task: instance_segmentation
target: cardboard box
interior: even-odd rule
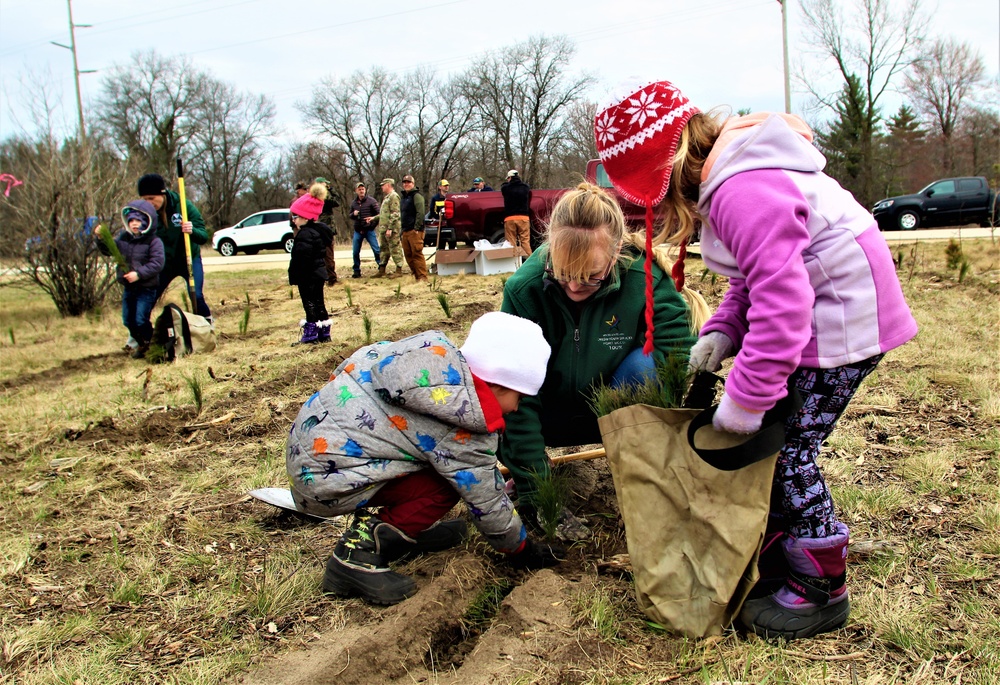
[[[480,250],[475,253],[475,262],[476,272],[480,275],[489,275],[514,272],[520,264],[522,254],[520,248],[513,247]]]
[[[451,275],[455,275],[461,273],[476,273],[476,268],[475,259],[478,251],[471,248],[461,248],[463,249],[447,250],[439,249],[436,253],[434,259],[437,266],[437,274],[442,276]]]

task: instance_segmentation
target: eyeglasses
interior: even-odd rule
[[[406,183],[413,183],[415,182],[411,179],[405,179],[401,182]]]
[[[551,263],[551,256],[546,257],[546,263],[544,270],[548,277],[549,277],[561,285],[565,285],[572,282],[576,282],[579,286],[587,288],[599,288],[610,279],[612,269],[617,259],[617,252],[616,256],[611,259],[603,275],[598,278],[591,278],[585,281],[575,281],[571,279],[564,279],[556,277],[554,270]]]

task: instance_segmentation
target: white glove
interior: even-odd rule
[[[691,349],[689,357],[689,368],[693,371],[706,371],[715,372],[721,368],[722,361],[734,355],[735,351],[735,346],[732,340],[724,333],[717,331],[712,331],[700,337]]]
[[[731,399],[725,392],[713,417],[713,427],[719,431],[743,434],[748,434],[756,432],[761,428],[764,412],[752,411],[744,408]]]

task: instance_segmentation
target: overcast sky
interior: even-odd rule
[[[460,71],[485,50],[497,50],[536,34],[567,35],[578,47],[571,70],[590,73],[599,80],[590,96],[601,101],[605,92],[626,77],[671,79],[702,110],[718,105],[762,111],[783,109],[781,6],[776,0],[457,0],[412,0],[408,3],[278,2],[271,0],[181,0],[163,3],[73,0],[73,20],[93,26],[76,30],[80,70],[97,69],[97,73],[80,76],[85,103],[99,94],[101,76],[113,63],[126,63],[135,51],[154,49],[163,56],[185,55],[197,66],[244,90],[267,94],[275,101],[285,141],[308,138],[294,103],[308,100],[314,86],[325,76],[341,77],[377,65],[402,75],[422,64],[444,75]],[[49,42],[70,43],[66,0],[0,0],[0,140],[32,125],[25,115],[23,79],[48,78],[61,95],[65,132],[76,130],[76,108],[71,53]],[[924,9],[933,16],[932,33],[968,42],[980,51],[994,80],[1000,71],[1000,0],[925,0]],[[789,0],[789,41],[794,65],[806,58],[808,46],[802,34],[798,2]],[[793,111],[801,112],[808,102],[805,94],[793,92]],[[897,98],[886,111],[890,114],[900,102]]]

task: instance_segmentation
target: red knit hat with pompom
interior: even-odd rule
[[[646,207],[646,317],[647,327],[644,353],[650,354],[653,346],[652,241],[654,224],[653,207],[662,201],[668,190],[674,157],[684,127],[692,116],[700,111],[670,82],[662,81],[643,83],[633,82],[619,87],[607,104],[599,108],[595,117],[595,141],[604,169],[618,193],[631,202]],[[679,293],[684,285],[683,261],[686,254],[685,245],[681,245],[678,260],[671,273]]]

